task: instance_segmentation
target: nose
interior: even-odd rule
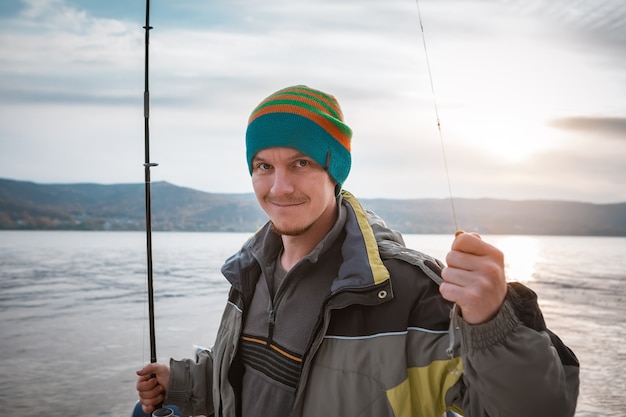
[[[289,170],[280,168],[276,168],[273,177],[273,181],[271,189],[272,195],[283,195],[292,193],[294,189],[293,184],[292,178]]]

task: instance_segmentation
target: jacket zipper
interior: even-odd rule
[[[271,348],[273,337],[273,333],[275,325],[275,312],[283,297],[284,287],[283,285],[279,285],[279,287],[275,289],[275,293],[272,295],[272,289],[268,284],[268,289],[270,293],[270,308],[268,322],[268,326],[267,347]],[[308,266],[300,266],[299,273],[304,273]],[[293,271],[288,271],[283,280],[291,279],[290,275]],[[283,290],[281,293],[281,289]]]
[[[272,306],[269,313],[269,326],[268,331],[267,348],[271,348],[272,341],[275,322],[275,312],[273,304]]]

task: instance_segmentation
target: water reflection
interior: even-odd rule
[[[530,236],[505,236],[493,237],[494,236],[484,239],[504,252],[505,260],[505,270],[508,281],[528,282],[532,281],[535,276],[537,269],[537,265],[540,260],[539,255],[540,250],[537,238]]]
[[[529,282],[537,278],[537,274],[539,263],[543,261],[540,256],[541,246],[537,237],[516,235],[491,235],[487,236],[481,236],[483,240],[496,247],[504,253],[507,281]],[[444,261],[447,253],[450,250],[454,237],[450,235],[414,235],[408,234],[403,236],[407,246],[421,251]]]

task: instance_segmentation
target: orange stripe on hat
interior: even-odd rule
[[[273,113],[287,113],[296,114],[312,120],[326,130],[331,136],[345,147],[349,152],[351,149],[351,138],[334,123],[326,117],[303,107],[291,104],[275,103],[277,104],[269,104],[262,108],[251,116],[249,123],[261,116]]]

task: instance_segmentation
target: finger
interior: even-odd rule
[[[137,391],[147,391],[153,389],[157,384],[157,382],[155,378],[146,380],[141,377],[137,379],[136,387]]]
[[[152,403],[157,404],[161,400],[164,395],[164,391],[162,386],[159,385],[148,390],[138,390],[138,394],[143,403]]]
[[[141,369],[137,371],[136,370],[136,374],[140,376],[149,376],[157,373],[158,368],[160,364],[154,363],[150,363],[146,365]]]
[[[467,292],[467,288],[447,281],[441,284],[439,288],[440,293],[444,299],[451,302],[456,303],[462,308],[466,304],[465,300],[468,296]]]
[[[478,246],[482,240],[478,234],[472,233],[463,232],[463,233],[457,235],[452,243],[452,249],[456,249],[460,247],[465,247],[470,248],[468,247]]]
[[[467,232],[464,230],[457,230],[454,234],[454,236],[455,238],[460,236],[464,233],[468,233],[473,236],[478,237],[476,238],[482,239],[482,237],[480,237],[480,234],[475,232]]]
[[[448,287],[450,287],[454,286],[446,282],[443,282],[439,287],[439,291],[442,297],[448,301],[455,303],[457,302],[453,289]]]
[[[459,230],[455,232],[455,238],[463,234],[468,233],[462,230]],[[481,234],[479,234],[475,232],[469,232],[470,235],[474,236],[480,239],[482,239],[480,235]]]
[[[504,264],[504,260],[501,253],[497,253],[492,256],[477,256],[456,251],[451,251],[446,257],[447,267],[443,269],[441,275],[443,280],[460,285],[471,285],[472,282],[479,282],[483,281],[490,282],[497,282],[505,280]]]
[[[474,255],[463,252],[458,250],[454,250],[449,252],[446,256],[446,264],[448,268],[469,271],[475,270],[477,268],[480,261],[480,258]]]
[[[480,235],[472,233],[463,233],[454,240],[452,244],[451,250],[455,250],[479,256],[490,255],[499,250],[481,239]]]
[[[492,256],[482,255],[478,255],[457,250],[451,250],[446,256],[446,266],[452,270],[456,270],[477,272],[484,271],[486,265],[493,263],[497,264],[500,258],[498,257],[492,257],[498,254]],[[449,270],[447,273],[451,273]]]
[[[163,400],[163,398],[161,398],[161,399],[153,401],[149,401],[141,400],[140,401],[142,405],[142,410],[147,414],[152,415],[152,413],[156,408],[162,404]]]
[[[456,268],[447,267],[442,270],[441,275],[444,283],[456,287],[455,290],[467,292],[467,296],[475,292],[480,293],[490,290],[493,286],[498,284],[492,278],[484,274],[478,273],[471,270],[467,270]]]
[[[136,387],[137,391],[144,392],[152,391],[156,388],[163,390],[163,387],[159,383],[158,379],[156,377],[144,376],[140,376],[137,380]]]
[[[137,380],[138,384],[140,382],[150,381],[148,380],[154,379],[154,375],[150,374],[146,375],[140,375],[138,372],[138,376]]]
[[[441,276],[444,282],[455,285],[462,286],[465,280],[463,277],[463,273],[465,270],[451,266],[455,263],[452,260],[453,257],[450,253],[447,259],[448,266],[442,269]]]

